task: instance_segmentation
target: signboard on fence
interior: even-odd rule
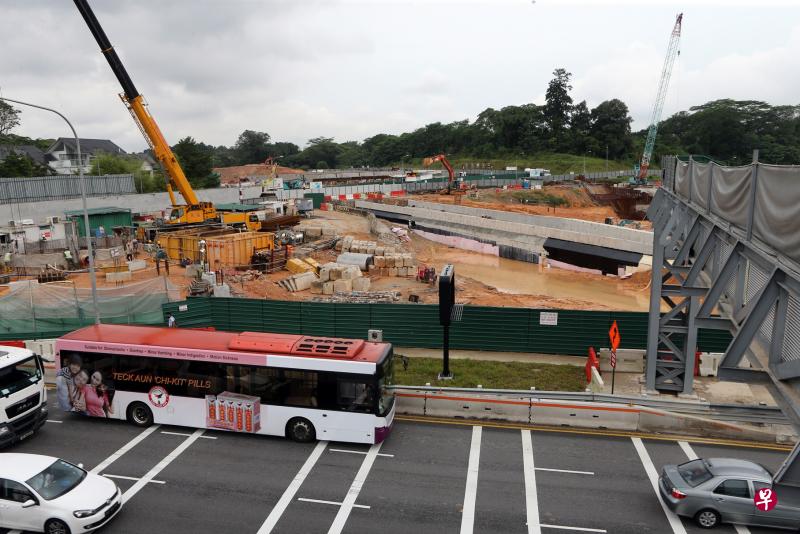
[[[540,312],[540,325],[551,326],[557,326],[558,322],[558,312]]]

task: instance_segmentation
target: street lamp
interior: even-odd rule
[[[95,320],[95,324],[100,324],[99,308],[97,301],[97,295],[96,278],[92,244],[87,207],[86,190],[82,159],[80,147],[80,141],[74,128],[67,118],[61,113],[53,109],[29,103],[3,97],[0,97],[0,101],[5,101],[27,106],[52,112],[56,114],[66,122],[71,130],[75,139],[78,161],[79,176],[80,180],[84,225],[87,241],[87,248],[92,296]]]

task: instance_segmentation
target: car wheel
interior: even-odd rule
[[[316,438],[316,433],[313,424],[305,418],[294,418],[287,423],[286,432],[287,437],[298,442],[313,442]]]
[[[67,524],[62,521],[58,519],[49,519],[45,524],[45,534],[70,534],[70,530]]]
[[[128,406],[127,413],[127,421],[139,427],[150,427],[153,423],[153,414],[148,406],[141,402],[133,402]]]
[[[713,528],[719,525],[721,519],[719,513],[713,510],[709,509],[704,509],[695,514],[695,520],[698,525],[702,528],[709,529]]]

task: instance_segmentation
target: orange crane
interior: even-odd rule
[[[451,194],[454,182],[455,182],[455,174],[454,170],[452,166],[444,154],[438,154],[438,155],[431,157],[424,158],[423,162],[423,166],[427,167],[437,162],[441,162],[443,166],[444,166],[448,173],[448,183],[446,191],[446,194]]]

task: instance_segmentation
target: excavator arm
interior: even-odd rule
[[[444,154],[441,154],[431,157],[424,158],[423,164],[426,168],[436,162],[441,162],[443,166],[444,166],[448,173],[448,180],[447,193],[450,194],[455,180],[455,174],[454,170],[452,166]]]
[[[143,97],[137,90],[113,47],[86,0],[73,0],[85,21],[124,91],[120,97],[127,107],[152,150],[156,159],[162,166],[168,178],[167,188],[172,206],[178,208],[173,189],[177,189],[188,206],[189,210],[198,210],[204,213],[204,219],[213,217],[213,207],[208,203],[200,203],[169,145],[166,141],[157,124],[148,111]]]

